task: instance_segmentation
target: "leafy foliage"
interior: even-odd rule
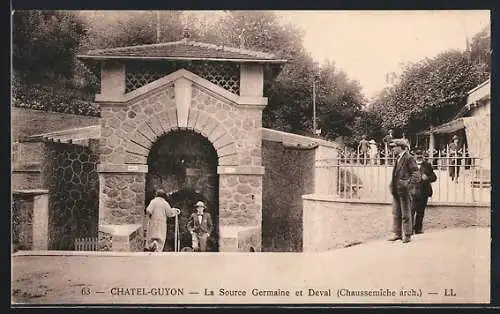
[[[47,78],[52,79],[60,77],[68,79],[71,78],[73,71],[73,60],[81,39],[86,36],[86,31],[81,20],[76,17],[73,13],[65,11],[34,11],[16,11],[13,16],[13,67],[16,72],[23,80],[30,81],[38,80]]]
[[[81,50],[110,48],[117,47],[149,44],[153,44],[157,42],[157,24],[158,22],[160,33],[159,42],[165,42],[178,40],[182,38],[182,32],[183,28],[181,20],[181,11],[93,11],[91,12],[82,12],[81,15],[85,20],[88,27],[88,36],[82,43]]]
[[[36,11],[16,11],[13,16],[13,97],[12,102],[13,106],[42,110],[95,116],[99,116],[99,107],[89,101],[95,90],[91,85],[85,82],[88,88],[79,88],[75,83],[73,75],[75,71],[79,73],[86,73],[76,62],[75,56],[80,44],[87,37],[87,31],[82,20],[72,12],[62,11]]]
[[[304,32],[293,25],[281,23],[272,12],[247,11],[243,12],[234,11],[229,13],[220,20],[216,28],[214,37],[219,36],[219,41],[228,45],[237,46],[243,44],[245,48],[274,53],[276,55],[289,61],[282,70],[279,76],[272,80],[267,80],[264,87],[266,95],[269,99],[269,103],[263,113],[263,125],[270,128],[304,134],[311,134],[313,113],[313,82],[315,79],[316,91],[317,125],[321,129],[324,137],[333,139],[339,136],[351,136],[354,119],[364,102],[359,84],[348,79],[345,73],[336,69],[333,63],[327,63],[318,68],[311,57],[305,50],[302,43]]]
[[[416,132],[427,128],[431,125],[438,125],[450,121],[463,106],[467,92],[488,78],[491,64],[488,31],[485,29],[472,38],[472,42],[467,51],[452,50],[443,52],[432,58],[427,58],[416,63],[406,65],[398,83],[393,86],[382,91],[373,103],[371,108],[382,118],[382,123],[385,128],[401,128],[409,132]]]

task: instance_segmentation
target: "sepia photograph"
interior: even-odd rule
[[[12,10],[11,19],[11,307],[86,305],[225,305],[468,304],[491,304],[491,46],[490,10],[440,10],[200,11]]]

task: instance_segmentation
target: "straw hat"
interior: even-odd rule
[[[403,148],[408,148],[408,142],[406,140],[402,139],[393,139],[390,144],[391,147],[398,146],[402,147]]]
[[[195,206],[196,207],[201,207],[206,208],[206,204],[205,206],[204,202],[200,201],[198,201]]]

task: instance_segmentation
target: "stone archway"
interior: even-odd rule
[[[182,209],[179,218],[179,227],[181,247],[191,246],[190,234],[185,227],[197,201],[202,199],[207,205],[207,210],[211,215],[215,229],[210,241],[212,251],[217,251],[218,235],[218,221],[219,203],[218,194],[219,186],[217,171],[218,160],[216,151],[208,139],[193,131],[180,129],[168,132],[159,138],[153,145],[148,156],[148,171],[146,175],[145,200],[147,205],[152,198],[156,189],[161,188],[167,192],[171,206]],[[172,251],[174,240],[174,219],[168,219],[166,251]]]
[[[262,207],[262,178],[264,170],[261,164],[261,117],[263,106],[262,99],[235,95],[185,70],[180,70],[128,93],[118,102],[102,103],[101,112],[102,116],[99,171],[100,185],[99,220],[101,238],[106,238],[110,232],[113,236],[113,250],[142,250],[139,239],[144,222],[144,206],[147,200],[146,181],[149,172],[148,157],[155,144],[167,134],[175,132],[189,132],[196,133],[212,146],[217,155],[216,174],[218,178],[218,222],[220,232],[218,239],[219,251],[243,251],[251,242],[256,251],[260,250]]]

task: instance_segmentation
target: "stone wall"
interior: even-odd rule
[[[129,224],[142,223],[144,218],[145,210],[145,201],[144,197],[145,185],[145,175],[142,173],[101,173],[99,185],[101,190],[100,197],[99,224],[111,224],[115,223],[122,224]]]
[[[226,165],[261,166],[261,136],[260,132],[261,120],[261,111],[247,108],[238,108],[223,101],[213,95],[209,92],[199,87],[193,86],[192,91],[192,111],[196,118],[195,126],[200,126],[200,131],[205,134],[209,133],[209,128],[203,128],[205,121],[207,124],[212,117],[223,129],[220,135],[210,134],[215,148],[218,150],[234,142],[238,157],[238,161],[228,158],[219,161],[219,165],[223,166]]]
[[[267,101],[262,95],[262,90],[246,90],[243,96],[238,96],[185,70],[180,70],[126,93],[124,87],[124,66],[111,66],[104,70],[105,83],[97,99],[101,106],[101,132],[99,173],[101,186],[99,217],[99,225],[116,225],[139,224],[143,222],[145,202],[151,197],[151,191],[160,185],[170,192],[180,189],[190,189],[205,196],[209,202],[213,194],[218,197],[218,202],[213,202],[211,211],[219,226],[219,231],[228,226],[261,227],[262,198],[261,115]],[[154,172],[150,158],[157,143],[174,134],[184,132],[196,133],[210,143],[217,157],[213,173],[203,174],[204,170],[194,166],[182,166],[191,172],[182,182],[179,175],[166,177]],[[217,180],[209,183],[210,187],[218,186],[217,194],[206,190],[206,182]],[[137,190],[117,187],[127,183],[137,185]],[[220,250],[231,250],[223,245]],[[141,176],[147,178],[143,184]],[[138,183],[143,185],[139,192]],[[263,80],[259,75],[257,81]],[[249,237],[252,242],[255,237]],[[201,171],[202,175],[195,174]]]
[[[102,107],[102,138],[100,143],[101,163],[112,163],[117,164],[130,163],[145,164],[150,148],[160,136],[171,130],[179,128],[175,101],[173,85],[168,85],[162,90],[146,97],[129,106],[117,105],[107,105]],[[187,129],[192,129],[208,138],[218,152],[219,158],[219,165],[246,165],[261,166],[261,143],[260,138],[261,110],[238,108],[223,101],[198,87],[192,87],[192,100],[188,118]]]
[[[126,104],[108,103],[102,105],[102,123],[100,149],[100,162],[104,169],[109,165],[147,165],[151,149],[164,135],[176,130],[193,131],[206,138],[213,146],[218,157],[218,166],[235,167],[261,167],[261,107],[252,108],[238,105],[213,92],[182,77],[173,83],[166,83],[152,91],[143,90],[138,97]],[[244,173],[238,171],[233,175],[220,175],[219,180],[220,195],[219,210],[221,224],[260,225],[261,219],[262,180],[258,169],[257,173],[251,171]],[[106,182],[111,181],[134,183],[143,183],[129,177],[138,174],[114,173],[110,170],[101,173],[102,196],[100,223],[138,223],[144,207],[144,196],[134,190],[116,191],[115,184]],[[112,200],[125,192],[131,202]],[[241,196],[247,192],[246,199]],[[176,99],[180,94],[183,99]]]
[[[304,195],[304,213],[303,222],[304,252],[324,251],[362,243],[372,240],[387,238],[391,233],[392,219],[392,208],[390,204],[354,202],[345,202],[329,196],[313,195]],[[428,230],[458,227],[491,226],[490,217],[491,212],[489,207],[472,207],[444,206],[429,206],[426,210],[424,220],[424,232]]]
[[[263,149],[263,164],[266,170],[263,180],[263,218],[262,225],[263,251],[293,251],[298,252],[302,251],[302,195],[314,192],[314,150],[300,150],[283,147],[283,143],[264,140],[262,145]]]
[[[62,250],[70,250],[74,248],[74,239],[81,237],[98,237],[97,221],[98,217],[98,199],[99,185],[96,167],[98,160],[98,155],[85,147],[69,144],[47,144],[44,156],[42,171],[43,184],[49,191],[49,249]]]
[[[252,226],[260,225],[261,221],[262,187],[262,177],[259,175],[242,175],[220,175],[220,183],[219,206],[220,224],[225,225]]]
[[[100,231],[98,233],[98,251],[111,251],[112,249],[112,234]]]

